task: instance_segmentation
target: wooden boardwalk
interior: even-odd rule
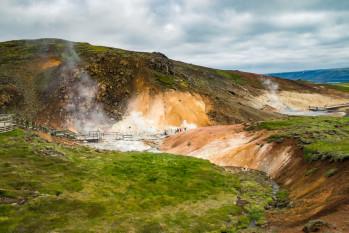
[[[17,126],[21,128],[31,130],[38,131],[50,134],[52,136],[57,137],[66,138],[73,141],[88,143],[98,143],[106,140],[127,141],[156,141],[161,140],[171,135],[182,132],[186,132],[187,128],[174,128],[166,129],[161,132],[147,133],[141,132],[137,133],[127,132],[108,132],[94,131],[90,131],[83,133],[79,133],[73,132],[67,129],[55,129],[51,128],[46,125],[41,125],[13,115],[5,114],[0,114],[0,133],[7,132],[13,130]]]
[[[0,133],[8,132],[14,130],[16,125],[15,123],[14,116],[10,114],[0,114]]]
[[[98,131],[90,131],[86,134],[77,134],[75,139],[78,141],[93,143],[96,142],[100,142],[103,138],[104,136],[102,132]]]
[[[309,110],[314,111],[329,111],[338,109],[343,108],[349,107],[349,102],[347,103],[340,104],[334,105],[326,105],[321,107],[313,106],[309,106]]]

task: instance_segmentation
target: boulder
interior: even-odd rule
[[[318,219],[314,220],[310,220],[305,226],[304,225],[303,232],[308,233],[314,232],[318,232],[324,229],[328,228],[329,225],[325,221]]]
[[[151,58],[149,62],[149,66],[150,68],[162,73],[169,75],[174,75],[174,66],[172,61],[167,57],[163,54],[158,52],[153,52],[151,56]]]

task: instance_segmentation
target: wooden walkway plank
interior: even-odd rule
[[[308,109],[312,111],[324,111],[336,109],[345,107],[349,107],[349,103],[345,103],[341,104],[331,105],[320,106],[322,107],[314,106],[309,106],[309,108]]]
[[[14,121],[14,118],[12,114],[0,114],[0,133],[3,133],[11,131],[15,129],[16,125]]]

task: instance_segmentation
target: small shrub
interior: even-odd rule
[[[307,170],[305,174],[305,176],[310,176],[314,174],[318,169],[319,168],[312,168],[308,170]]]
[[[57,197],[61,195],[62,193],[62,191],[55,191],[55,194]]]
[[[280,190],[276,193],[275,207],[278,208],[284,208],[288,206],[289,202],[289,194],[287,190],[282,189]]]
[[[337,173],[338,169],[336,168],[332,168],[328,170],[327,170],[324,175],[327,177],[331,177]]]
[[[278,143],[282,143],[284,141],[284,137],[280,135],[274,135],[270,136],[267,140],[269,143],[274,142]]]
[[[155,72],[156,78],[156,80],[160,83],[166,86],[171,87],[176,84],[175,83],[174,77],[162,74],[157,72],[156,74]]]
[[[314,220],[310,220],[305,226],[304,225],[303,232],[307,233],[314,232],[319,232],[320,230],[325,228],[328,227],[328,223],[325,222],[325,221],[318,219]]]
[[[250,218],[246,216],[240,216],[238,220],[237,227],[239,229],[245,229],[249,226],[250,222]]]
[[[249,215],[250,221],[254,222],[258,225],[260,225],[264,223],[263,219],[264,217],[264,212],[261,210],[257,208],[254,208],[249,211]]]

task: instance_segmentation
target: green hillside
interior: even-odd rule
[[[237,71],[229,71],[212,69],[172,60],[157,52],[149,53],[128,51],[114,48],[91,45],[87,43],[72,42],[58,39],[40,39],[36,40],[24,40],[0,42],[0,112],[13,112],[31,120],[37,120],[41,122],[55,122],[54,126],[59,125],[64,119],[67,114],[63,107],[72,88],[78,81],[82,74],[86,74],[98,83],[99,89],[97,99],[109,116],[115,119],[121,119],[127,107],[127,101],[145,87],[150,88],[151,93],[167,90],[196,93],[208,99],[212,106],[209,115],[212,120],[219,124],[228,124],[269,119],[277,115],[267,111],[255,109],[250,102],[250,98],[261,94],[266,88],[263,82],[266,78],[265,76]],[[283,90],[320,91],[314,84],[271,78]]]
[[[304,155],[306,159],[311,160],[327,159],[333,161],[337,161],[344,160],[349,158],[349,117],[342,117],[344,118],[317,116],[319,117],[290,117],[286,119],[263,122],[257,124],[257,128],[260,129],[277,130],[278,132],[269,139],[272,141],[281,142],[285,139],[290,138],[298,141],[300,146],[304,149]]]
[[[69,147],[45,142],[29,132],[18,130],[0,135],[0,211],[0,232],[170,232],[235,232],[239,229],[245,229],[256,224],[261,225],[265,224],[264,209],[272,200],[271,186],[264,176],[247,173],[231,173],[211,164],[207,161],[193,158],[166,154],[102,152],[79,146]],[[246,201],[244,206],[236,206],[237,196]]]

